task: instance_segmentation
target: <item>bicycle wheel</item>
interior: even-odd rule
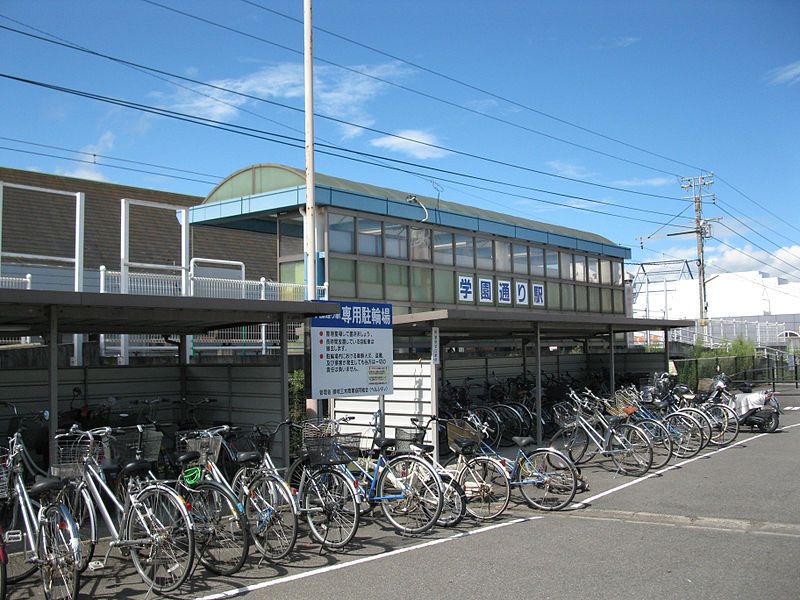
[[[61,498],[72,515],[76,525],[80,542],[80,560],[78,566],[80,574],[85,571],[93,557],[97,541],[96,510],[91,495],[84,485],[78,485],[73,481],[64,488]]]
[[[687,414],[675,412],[664,417],[663,421],[668,430],[673,441],[673,452],[677,457],[687,459],[696,456],[702,449],[702,442],[703,434],[700,424],[692,417]]]
[[[524,429],[523,436],[534,435],[534,418],[532,412],[521,402],[506,402],[506,405],[511,407],[517,411],[522,419],[524,424]]]
[[[525,424],[523,418],[515,408],[505,404],[497,404],[492,407],[500,417],[502,425],[501,432],[500,446],[507,447],[514,445],[513,437],[521,437],[525,435]]]
[[[550,447],[567,455],[573,463],[579,464],[585,455],[588,447],[589,441],[587,434],[581,427],[574,426],[560,429],[555,433],[550,442]]]
[[[195,545],[192,522],[185,506],[174,491],[159,485],[154,485],[145,488],[132,497],[133,504],[128,513],[124,529],[125,541],[136,542],[131,548],[130,554],[134,567],[147,586],[160,593],[174,591],[185,581],[191,572],[195,553]]]
[[[695,419],[701,426],[703,434],[703,441],[702,448],[704,448],[710,443],[714,433],[713,425],[710,418],[705,412],[695,408],[684,408],[677,411],[682,413],[687,414]]]
[[[643,431],[632,425],[624,423],[613,428],[606,447],[606,451],[611,457],[619,472],[634,476],[644,475],[651,467],[653,460],[653,448],[647,436]]]
[[[472,412],[476,415],[479,420],[486,425],[486,437],[485,442],[490,446],[494,448],[499,447],[502,431],[502,421],[499,415],[492,408],[485,406],[481,406],[475,408]]]
[[[0,561],[0,599],[5,600],[7,592],[7,562],[4,551],[4,546],[1,539],[0,541],[0,549],[3,553],[3,557]]]
[[[325,468],[314,472],[308,471],[306,477],[301,486],[301,511],[305,513],[311,536],[325,547],[340,548],[348,544],[354,536],[359,525],[358,499],[352,484],[343,474],[333,469]]]
[[[220,575],[233,575],[241,569],[249,553],[249,539],[247,523],[241,503],[227,490],[217,482],[203,480],[183,491],[184,496],[191,502],[190,516],[193,522],[196,548],[201,564],[211,572]]]
[[[652,469],[660,469],[667,465],[673,454],[673,442],[668,429],[661,423],[653,419],[640,419],[634,424],[641,429],[648,437],[653,447],[653,462]]]
[[[6,569],[8,582],[13,584],[23,580],[33,574],[37,568],[34,562],[29,562],[32,557],[32,548],[35,543],[35,539],[29,540],[20,510],[18,498],[11,498],[3,503],[0,509],[0,521],[4,535],[7,560]]]
[[[463,488],[451,474],[439,472],[443,487],[443,505],[441,514],[436,524],[442,527],[452,527],[458,525],[463,519],[466,514],[466,496]]]
[[[77,598],[80,578],[79,566],[80,558],[80,549],[77,528],[65,504],[50,504],[45,510],[39,525],[37,552],[41,562],[39,566],[43,584],[44,596],[47,600],[69,600]]]
[[[416,456],[402,455],[388,461],[381,472],[377,484],[377,499],[386,518],[400,534],[422,534],[435,525],[442,511],[443,502],[442,481],[438,474],[430,464]]]
[[[477,456],[468,460],[458,475],[458,482],[464,489],[467,502],[466,509],[470,515],[480,520],[486,520],[495,518],[502,514],[508,505],[510,498],[510,480],[504,467],[497,461],[485,456]]]
[[[570,504],[574,498],[577,491],[577,471],[572,463],[566,455],[551,449],[538,449],[521,457],[518,466],[518,478],[520,490],[528,505],[534,508],[548,511],[561,510]]]
[[[267,474],[258,474],[249,484],[250,491],[245,498],[245,511],[251,535],[258,550],[266,557],[272,560],[279,560],[292,552],[296,543],[298,524],[296,509],[292,495],[286,483],[276,476]]]
[[[713,425],[714,434],[711,439],[712,444],[720,447],[724,447],[733,443],[738,436],[739,430],[739,426],[737,416],[734,410],[727,406],[720,404],[707,404],[702,407],[703,411],[709,416]]]

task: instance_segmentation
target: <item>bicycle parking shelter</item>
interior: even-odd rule
[[[591,318],[593,315],[549,312],[521,314],[517,312],[446,308],[442,309],[394,316],[394,334],[399,337],[427,337],[431,342],[431,354],[445,361],[446,353],[441,351],[451,340],[466,343],[472,340],[520,340],[524,349],[526,342],[534,342],[536,349],[536,368],[534,375],[537,382],[542,382],[542,361],[541,350],[548,340],[607,338],[609,351],[609,389],[613,390],[615,386],[615,355],[614,338],[616,334],[645,330],[666,330],[690,326],[690,321],[634,318],[621,315],[603,315],[599,318]],[[667,341],[663,355],[665,372],[669,369],[670,353]],[[537,411],[541,414],[542,385],[537,387],[536,398]],[[438,340],[439,348],[432,347]],[[537,436],[542,437],[540,428]]]
[[[223,328],[280,321],[284,333],[289,318],[300,319],[336,313],[340,306],[334,302],[271,301],[211,298],[128,295],[30,290],[0,289],[0,331],[23,335],[46,336],[48,340],[58,339],[59,334],[86,334],[90,333],[163,334],[180,335],[184,345],[186,336]],[[49,383],[49,436],[52,441],[58,428],[58,343],[49,343],[48,379]],[[282,374],[282,396],[288,399],[287,364],[288,351],[285,333],[281,338],[280,364]],[[50,452],[51,463],[55,461],[55,447],[51,443]]]

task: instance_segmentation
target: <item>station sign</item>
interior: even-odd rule
[[[381,395],[391,394],[393,390],[393,353],[392,304],[384,304],[341,301],[339,313],[311,318],[311,394],[314,399]]]

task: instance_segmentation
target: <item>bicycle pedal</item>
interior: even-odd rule
[[[105,568],[105,564],[103,561],[95,560],[90,562],[89,562],[88,566],[89,570],[93,571],[97,571]]]

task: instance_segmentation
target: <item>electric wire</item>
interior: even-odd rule
[[[284,135],[188,114],[135,102],[92,93],[2,73],[0,77],[22,83],[137,110],[170,118],[277,143],[296,148],[304,148],[303,140]],[[333,149],[360,157],[377,158],[399,164],[478,181],[486,182],[518,189],[530,189],[529,186],[523,186],[502,181],[434,167],[340,147],[321,144],[321,148],[331,148],[331,150],[317,150],[321,153],[364,163],[364,159],[335,153]],[[574,205],[517,195],[518,197],[556,206],[659,225],[664,222],[636,218]],[[628,210],[672,216],[670,213],[664,213],[580,197],[568,195],[563,195],[575,199],[610,206],[615,206]],[[407,173],[412,172],[395,166],[386,166],[370,162],[372,165]],[[483,189],[514,196],[511,193],[473,185],[476,189]],[[441,181],[449,181],[447,178],[437,177]]]
[[[783,250],[788,254],[800,261],[800,257],[789,249],[782,246],[757,231],[752,227],[734,215],[723,207],[717,202],[716,205],[718,209],[755,234],[778,248]],[[719,223],[725,228],[735,233],[747,241],[750,241],[739,233],[734,231],[733,229],[723,223]],[[789,265],[795,268],[799,267],[796,265]],[[769,252],[762,248],[758,248],[766,252]],[[772,253],[773,256],[778,257]]]
[[[58,39],[50,39],[2,25],[0,29],[19,34],[48,43],[83,52],[130,67],[142,72],[151,73],[158,79],[210,99],[299,133],[303,131],[265,117],[248,109],[168,79],[173,78],[244,98],[264,103],[295,112],[302,113],[304,109],[225,87],[127,60],[83,47],[0,14],[2,17]],[[590,181],[583,179],[545,171],[464,151],[434,143],[419,140],[321,113],[314,112],[315,116],[338,124],[350,126],[374,133],[406,141],[449,153],[522,171],[599,188],[653,198],[688,202],[685,198],[663,195]],[[536,192],[560,194],[551,190],[536,188]]]
[[[667,175],[680,178],[679,174],[606,152],[581,144],[505,119],[490,114],[398,83],[316,56],[315,60],[358,75],[369,78],[384,84],[443,104],[464,111],[501,123],[556,141],[600,155]],[[302,51],[278,43],[185,11],[164,5],[154,0],[140,0],[146,3],[163,9],[251,39],[257,40],[277,48],[296,54],[303,55]]]
[[[720,225],[732,233],[736,235],[752,246],[778,261],[788,266],[793,269],[800,269],[799,265],[794,265],[776,255],[768,250],[757,244],[750,239],[744,236],[740,233],[735,230],[724,223],[720,223]]]
[[[69,161],[85,164],[100,166],[137,173],[154,175],[174,179],[211,185],[215,185],[219,182],[208,181],[182,176],[163,173],[119,165],[104,163],[99,163],[95,161],[70,157],[61,156],[37,151],[0,146],[0,150],[20,153]]]
[[[708,172],[708,170],[656,152],[646,149],[573,122],[509,98],[434,69],[406,59],[325,28],[314,25],[313,29],[378,54],[459,85],[522,109],[547,118],[582,131],[664,160],[696,170]],[[243,3],[303,25],[302,20],[251,0],[239,0]]]
[[[759,263],[777,271],[791,278],[795,278],[799,275],[796,273],[792,274],[766,262],[748,253],[741,249],[731,245],[724,241],[716,237],[712,236],[712,238],[724,246],[741,254]]]

